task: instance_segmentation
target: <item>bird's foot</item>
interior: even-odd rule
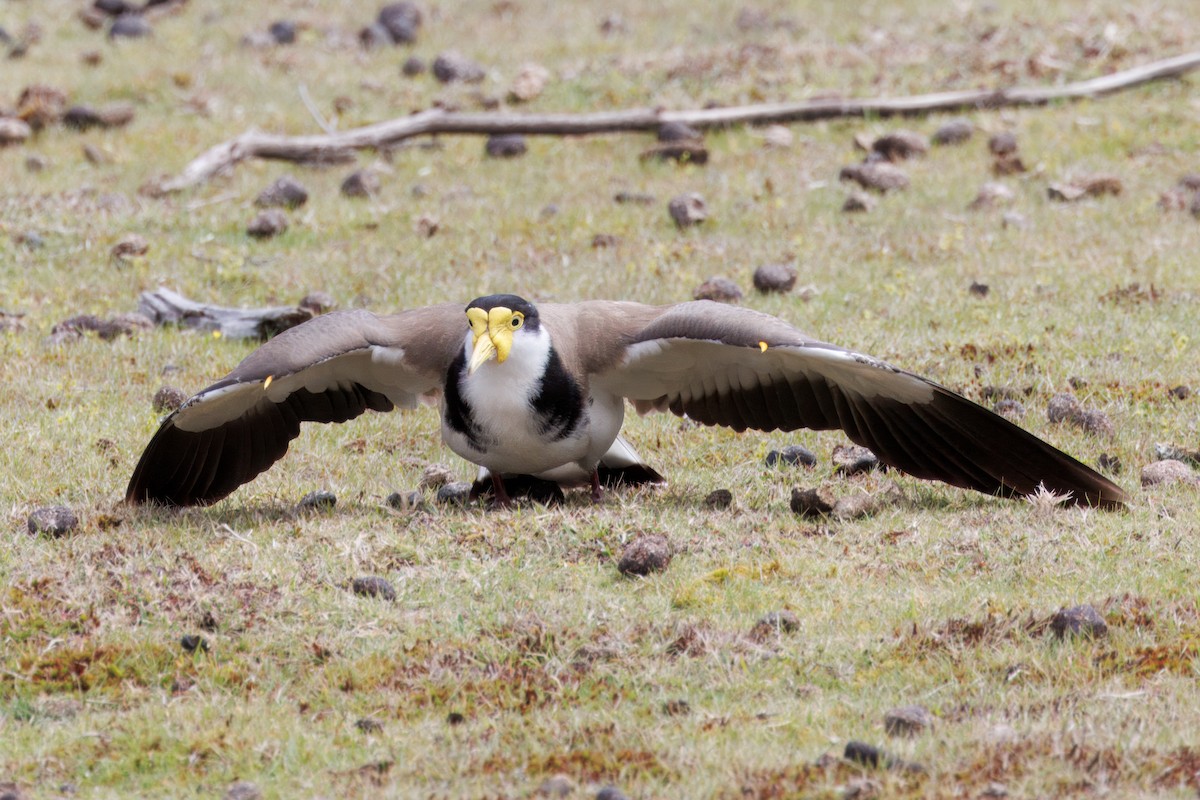
[[[591,476],[591,498],[594,503],[598,503],[602,501],[603,497],[603,490],[600,481],[598,469],[593,469]]]
[[[498,473],[492,473],[493,497],[492,501],[489,505],[489,508],[496,509],[508,509],[514,506],[513,501],[507,491],[502,478]]]

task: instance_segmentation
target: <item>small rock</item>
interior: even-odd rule
[[[1108,415],[1098,410],[1083,410],[1075,417],[1070,420],[1076,426],[1093,435],[1111,437],[1115,436],[1115,427]]]
[[[864,776],[856,776],[847,781],[840,796],[840,800],[875,800],[883,795],[883,786],[880,781]]]
[[[1002,176],[1026,173],[1028,169],[1019,155],[1015,153],[995,156],[992,166],[992,171],[995,176]]]
[[[297,26],[293,21],[287,20],[279,20],[271,24],[267,30],[271,38],[276,44],[283,45],[288,45],[293,44],[296,40]]]
[[[733,500],[733,496],[731,491],[727,489],[718,489],[709,493],[703,500],[703,506],[708,509],[721,510],[729,508],[732,504]]]
[[[125,13],[115,18],[110,27],[108,34],[109,39],[126,38],[139,38],[150,36],[153,31],[148,21],[139,13]]]
[[[416,77],[424,73],[427,68],[425,61],[419,57],[415,56],[410,56],[404,62],[401,68],[402,74],[407,77]]]
[[[790,264],[782,263],[762,265],[756,269],[753,276],[753,284],[757,290],[764,293],[775,292],[786,293],[794,287],[797,280],[797,269]]]
[[[644,576],[665,570],[672,559],[672,553],[670,543],[666,536],[659,534],[642,534],[627,545],[623,551],[618,564],[618,571],[624,575]]]
[[[385,27],[377,22],[374,22],[366,26],[359,31],[358,38],[360,43],[363,48],[370,50],[392,45],[394,44],[391,34]]]
[[[389,581],[379,576],[365,576],[352,579],[351,590],[356,595],[366,597],[374,597],[389,601],[394,601],[396,596],[395,589]]]
[[[1005,131],[993,135],[989,138],[988,145],[988,149],[993,155],[1000,156],[1010,155],[1016,153],[1018,146],[1017,140],[1015,134]]]
[[[772,450],[768,452],[764,462],[766,467],[773,467],[779,465],[786,465],[812,467],[816,465],[817,461],[816,455],[806,448],[798,445],[789,445],[780,450]]]
[[[34,84],[23,88],[17,100],[16,116],[28,124],[33,131],[37,131],[61,121],[66,108],[67,96],[64,91],[53,86],[38,84]]]
[[[1192,391],[1190,387],[1186,385],[1179,385],[1170,389],[1167,393],[1170,398],[1177,400],[1185,400],[1192,396]]]
[[[851,476],[880,468],[879,458],[867,448],[856,445],[839,445],[834,448],[831,458],[837,473],[846,476]]]
[[[569,776],[562,774],[557,774],[547,778],[540,784],[535,793],[538,797],[559,798],[564,798],[569,796],[575,790],[575,785]]]
[[[425,467],[419,482],[419,488],[423,490],[436,490],[454,481],[455,475],[453,471],[442,464],[434,463]]]
[[[1075,637],[1081,636],[1093,638],[1099,638],[1105,636],[1108,631],[1107,624],[1092,605],[1081,605],[1058,611],[1050,620],[1050,629],[1060,639],[1070,636]]]
[[[710,300],[728,303],[737,303],[742,299],[743,295],[739,287],[732,281],[723,277],[714,277],[705,281],[693,291],[693,298],[697,300]]]
[[[702,134],[697,130],[681,122],[670,121],[660,125],[657,132],[657,137],[660,142],[695,141],[702,139]]]
[[[364,718],[357,719],[354,726],[363,733],[368,734],[378,733],[383,730],[383,726],[379,721],[369,718]]]
[[[915,736],[932,727],[934,720],[932,714],[922,706],[916,705],[897,707],[889,711],[884,716],[884,724],[885,730],[889,735],[897,737],[905,736],[910,737]]]
[[[837,501],[836,496],[826,487],[804,489],[793,488],[790,503],[790,507],[793,512],[804,517],[819,517],[829,515],[833,510]]]
[[[82,148],[84,158],[91,164],[99,166],[112,163],[112,156],[106,151],[90,143],[85,143]]]
[[[1168,443],[1156,443],[1154,447],[1155,460],[1176,460],[1184,462],[1194,466],[1200,466],[1200,451],[1192,451],[1180,446]]]
[[[850,165],[842,168],[839,173],[839,180],[856,182],[865,189],[872,190],[882,193],[907,189],[910,184],[908,177],[901,169],[886,161],[879,161]]]
[[[1200,191],[1200,173],[1187,173],[1180,177],[1177,182],[1177,186],[1183,189],[1193,192]]]
[[[23,120],[15,117],[8,117],[0,116],[0,147],[23,143],[32,135],[32,127]]]
[[[508,99],[512,102],[519,103],[531,101],[542,94],[550,78],[550,73],[546,68],[536,63],[525,63],[519,70],[508,93]]]
[[[159,413],[167,413],[175,411],[185,403],[189,396],[182,390],[176,387],[170,386],[163,386],[156,391],[152,399],[152,406],[155,411]]]
[[[884,505],[883,497],[873,494],[863,494],[859,493],[840,498],[835,502],[829,516],[839,520],[847,520],[858,519],[870,516],[878,512]]]
[[[975,126],[970,120],[963,118],[955,118],[946,122],[937,129],[932,138],[932,143],[936,145],[952,145],[964,143],[974,136]]]
[[[52,537],[61,537],[73,532],[78,526],[78,519],[72,510],[65,506],[52,506],[38,508],[31,513],[27,521],[27,529],[30,534],[35,535],[42,534]]]
[[[1014,399],[1009,398],[1000,400],[994,405],[993,410],[998,414],[1012,420],[1023,418],[1027,412],[1025,406],[1020,402]]]
[[[1183,211],[1188,209],[1196,195],[1196,192],[1183,189],[1170,189],[1160,194],[1157,205],[1165,211]]]
[[[875,208],[877,202],[875,198],[861,191],[852,191],[846,198],[842,207],[842,212],[849,213],[866,212]]]
[[[594,800],[630,800],[627,796],[616,787],[610,785],[601,788],[595,796]]]
[[[662,709],[664,715],[671,716],[685,716],[691,713],[690,703],[685,699],[672,699],[664,702]]]
[[[471,484],[467,482],[453,482],[440,487],[437,491],[435,499],[438,504],[445,505],[450,504],[463,505],[468,501],[471,489]]]
[[[270,185],[261,191],[254,201],[256,206],[267,208],[279,207],[294,209],[302,206],[307,202],[309,195],[303,185],[290,176],[285,175],[278,178]]]
[[[682,229],[691,226],[697,225],[705,221],[708,217],[708,210],[704,200],[698,193],[687,193],[675,197],[668,203],[668,213],[678,228]]]
[[[486,75],[484,69],[477,63],[467,58],[457,51],[447,51],[438,55],[432,65],[432,71],[436,79],[443,83],[459,82],[476,83],[483,81]]]
[[[990,286],[976,281],[973,281],[968,288],[969,293],[977,297],[982,298],[987,297],[990,291]]]
[[[93,8],[106,15],[115,17],[127,13],[135,13],[138,7],[124,0],[95,0],[92,5]]]
[[[643,161],[653,160],[672,161],[683,164],[693,164],[702,165],[707,163],[709,155],[706,147],[699,140],[681,140],[661,143],[644,151],[639,155],[639,159]]]
[[[92,128],[108,128],[121,127],[132,121],[135,115],[134,107],[130,104],[123,103],[106,106],[98,109],[85,105],[72,106],[63,113],[62,121],[65,126],[77,130],[83,131]]]
[[[1123,190],[1123,183],[1119,177],[1108,175],[1096,175],[1077,178],[1067,182],[1050,184],[1047,190],[1048,196],[1051,200],[1062,202],[1071,202],[1086,197],[1094,197],[1106,195],[1120,195]]]
[[[447,723],[454,726],[463,724],[466,720],[465,716],[460,712],[452,711],[447,714]]]
[[[254,783],[247,781],[237,781],[230,785],[224,796],[224,800],[261,800],[262,796],[262,792]]]
[[[980,189],[974,200],[968,205],[968,209],[977,210],[991,208],[1000,204],[1010,202],[1015,196],[1014,192],[1006,185],[998,182],[987,182]]]
[[[915,132],[906,130],[900,130],[879,137],[871,144],[871,150],[879,154],[889,161],[894,162],[924,155],[928,152],[929,146],[928,140],[923,136]]]
[[[1009,792],[1007,788],[1004,784],[994,781],[988,783],[981,791],[979,797],[983,800],[997,800],[1000,798],[1005,798],[1009,796]]]
[[[19,785],[14,782],[0,782],[0,800],[27,800],[27,795],[21,789]]]
[[[132,257],[143,256],[148,252],[149,244],[145,238],[135,233],[129,233],[124,236],[111,248],[110,253],[113,258],[124,260]]]
[[[311,311],[314,315],[318,315],[334,308],[337,304],[334,298],[328,293],[321,291],[315,291],[307,294],[297,303],[299,307]]]
[[[409,491],[405,492],[394,492],[387,497],[386,502],[388,506],[397,510],[404,511],[418,510],[424,507],[424,498],[421,492],[417,491]]]
[[[248,225],[246,231],[249,236],[256,238],[270,238],[280,234],[287,230],[288,224],[286,214],[279,208],[269,208],[256,215]]]
[[[429,215],[424,214],[418,217],[415,226],[417,234],[424,238],[431,238],[437,233],[440,228],[440,223],[438,219]]]
[[[1169,459],[1150,463],[1143,467],[1141,475],[1141,483],[1143,487],[1161,484],[1188,483],[1200,485],[1200,479],[1189,465],[1179,460]]]
[[[624,191],[619,191],[614,196],[614,201],[620,204],[651,205],[657,200],[653,194]]]
[[[612,36],[623,33],[628,32],[628,26],[624,18],[619,14],[614,13],[605,16],[601,21],[599,25],[599,29],[602,34],[606,36]]]
[[[354,172],[345,178],[340,187],[341,192],[345,197],[364,198],[370,197],[380,192],[381,184],[379,176],[373,169],[362,169]]]
[[[392,42],[399,44],[409,44],[416,41],[418,32],[422,22],[422,14],[418,6],[412,2],[406,0],[385,5],[380,11],[377,18],[378,24],[386,30]]]
[[[793,145],[794,139],[794,135],[790,129],[782,125],[771,125],[763,130],[763,145],[768,148],[783,149],[789,148]]]
[[[188,634],[181,637],[180,644],[183,650],[188,653],[201,652],[209,652],[209,645],[205,638],[199,635],[193,634]]]
[[[752,640],[758,642],[763,642],[784,633],[793,633],[799,630],[799,619],[794,612],[787,610],[768,613],[758,620],[752,628],[749,635]]]
[[[306,494],[299,502],[297,508],[301,511],[327,511],[334,508],[336,504],[336,496],[331,492],[324,490],[318,490]]]
[[[1114,456],[1102,452],[1098,459],[1098,465],[1100,469],[1116,475],[1122,472],[1123,466],[1119,456]]]
[[[1070,420],[1081,413],[1082,409],[1075,397],[1068,393],[1060,393],[1053,396],[1047,405],[1047,417],[1050,422],[1056,424]]]
[[[616,247],[620,242],[620,238],[612,234],[602,233],[598,233],[593,236],[591,244],[594,249],[600,249]]]
[[[524,155],[527,151],[526,138],[521,134],[495,134],[488,137],[485,144],[485,152],[487,156],[494,158],[512,158]]]

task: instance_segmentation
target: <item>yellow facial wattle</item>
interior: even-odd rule
[[[488,311],[474,307],[467,309],[467,315],[473,334],[472,352],[468,365],[468,372],[472,373],[493,357],[501,364],[507,359],[512,347],[514,332],[524,324],[524,314],[504,307],[496,307]]]

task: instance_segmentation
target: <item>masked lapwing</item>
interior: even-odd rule
[[[627,471],[633,482],[659,478],[619,436],[628,400],[638,412],[669,411],[701,423],[743,430],[839,429],[891,466],[918,477],[1001,496],[1027,496],[1042,488],[1083,505],[1117,509],[1127,501],[1124,490],[1082,463],[989,410],[932,381],[869,356],[808,337],[781,319],[746,309],[705,301],[662,306],[606,301],[535,305],[515,295],[490,295],[463,305],[445,304],[380,316],[360,309],[326,314],[284,332],[252,352],[227,376],[194,396],[164,420],[140,459],[126,492],[129,503],[206,504],[222,499],[281,459],[304,422],[344,422],[365,412],[414,407],[423,398],[440,402],[442,438],[452,451],[489,472],[497,502],[508,504],[505,477],[534,476],[567,485],[589,485],[598,500],[603,470]]]

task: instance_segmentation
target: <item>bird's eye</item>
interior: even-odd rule
[[[514,316],[511,320],[511,326],[515,329],[520,327],[524,318],[518,316]]]

